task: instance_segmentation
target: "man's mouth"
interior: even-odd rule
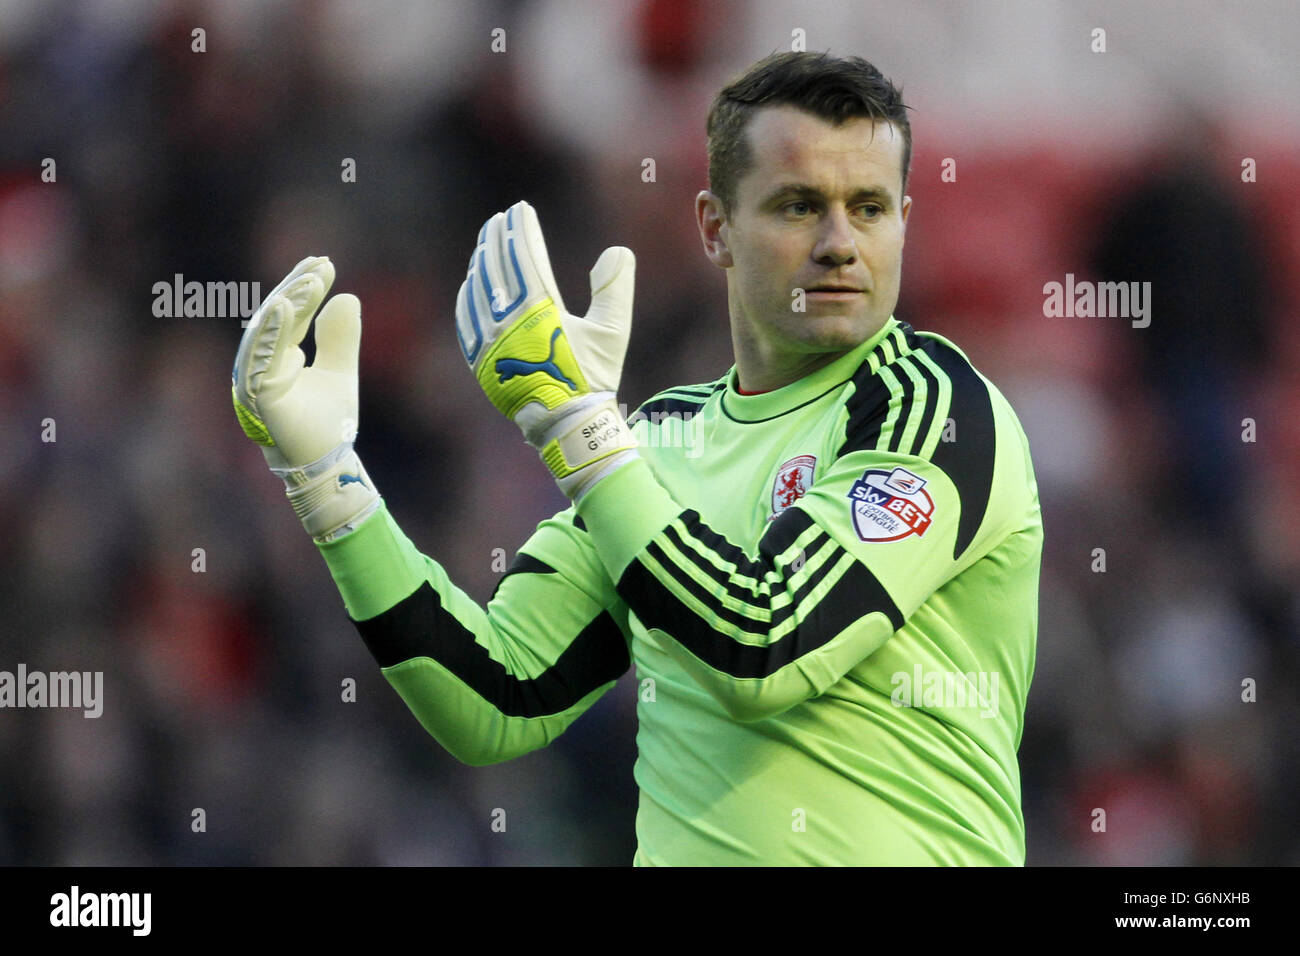
[[[827,279],[806,285],[805,291],[810,292],[816,291],[821,292],[861,292],[864,288],[850,280]]]
[[[833,284],[825,284],[811,287],[806,290],[807,295],[830,300],[849,299],[863,293],[862,289],[847,285]]]

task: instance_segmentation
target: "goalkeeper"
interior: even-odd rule
[[[549,744],[633,666],[654,693],[639,695],[637,864],[1023,864],[1026,855],[1017,754],[1035,653],[1042,526],[1028,443],[1010,404],[953,343],[895,319],[906,221],[911,134],[900,92],[865,60],[790,52],[762,60],[720,92],[708,117],[710,187],[695,202],[705,255],[726,274],[735,366],[714,382],[665,390],[624,422],[615,400],[632,316],[634,258],[627,248],[606,249],[591,272],[592,303],[585,317],[569,313],[556,287],[535,210],[522,201],[483,225],[456,306],[455,336],[475,378],[497,409],[517,423],[574,505],[538,526],[484,610],[402,534],[354,449],[361,304],[346,294],[323,303],[334,274],[327,258],[306,259],[271,293],[247,329],[234,366],[234,406],[326,560],[349,614],[385,676],[429,733],[464,763],[499,763]],[[317,361],[307,369],[299,346],[317,311]]]

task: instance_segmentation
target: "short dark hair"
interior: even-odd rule
[[[767,56],[730,81],[715,97],[707,118],[708,154],[710,189],[721,200],[724,213],[729,215],[736,198],[737,185],[749,169],[753,158],[745,132],[754,112],[763,106],[793,105],[839,125],[849,118],[864,117],[893,123],[903,135],[902,184],[905,194],[911,155],[911,131],[901,91],[873,65],[859,57],[840,58],[817,52],[784,52]]]

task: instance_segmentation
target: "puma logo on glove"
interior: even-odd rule
[[[515,377],[540,372],[544,372],[555,380],[563,382],[576,392],[578,387],[554,362],[556,340],[563,332],[563,328],[555,328],[550,339],[550,350],[546,359],[542,362],[533,362],[512,358],[503,358],[496,361],[494,367],[499,376],[498,383],[504,383]]]

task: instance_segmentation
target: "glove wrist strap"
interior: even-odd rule
[[[318,543],[325,543],[346,535],[378,508],[381,498],[350,442],[343,442],[317,461],[304,466],[293,468],[270,468],[285,481],[287,498],[308,532]]]
[[[608,397],[580,407],[553,425],[539,446],[541,457],[556,479],[560,487],[571,499],[576,500],[598,480],[636,456],[637,443],[615,402],[613,395],[607,392]]]

